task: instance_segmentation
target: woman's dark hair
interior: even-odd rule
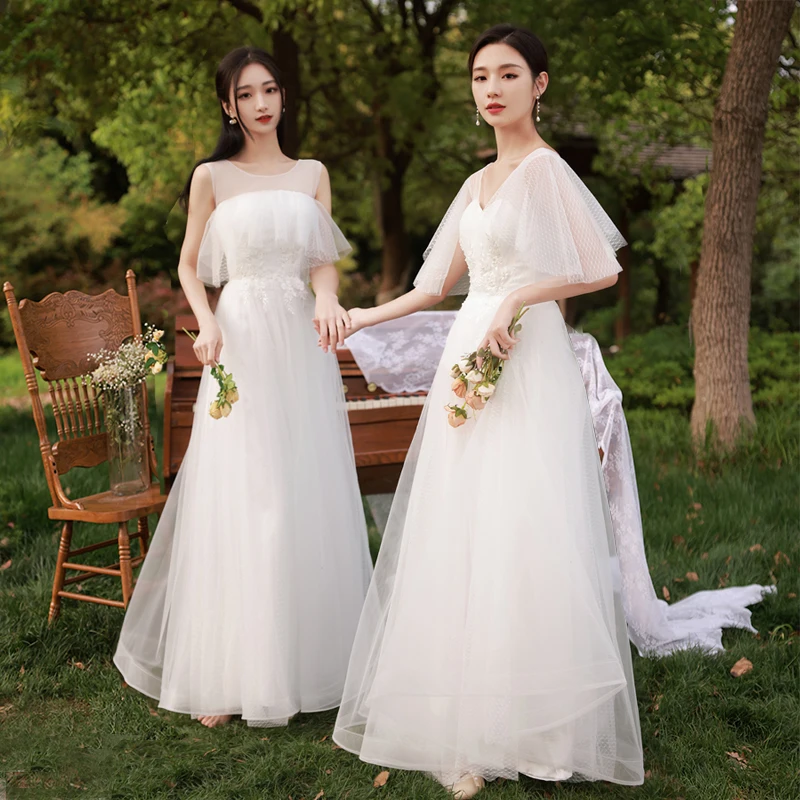
[[[468,60],[468,67],[471,75],[475,59],[480,50],[491,44],[506,44],[518,51],[525,60],[533,75],[534,79],[542,72],[548,72],[548,57],[544,45],[538,37],[528,29],[522,27],[504,23],[496,25],[480,34],[473,45]]]
[[[268,70],[276,82],[279,91],[283,96],[283,86],[278,65],[266,51],[257,47],[247,46],[238,48],[228,53],[221,61],[217,69],[215,81],[216,93],[220,103],[221,125],[219,138],[211,155],[198,161],[194,166],[188,179],[179,197],[179,203],[184,210],[188,209],[189,198],[192,179],[196,168],[204,163],[228,159],[236,155],[244,146],[245,136],[251,134],[239,117],[238,100],[233,92],[237,123],[232,125],[229,116],[224,110],[223,103],[228,103],[231,96],[231,88],[235,87],[244,68],[253,63],[261,64]],[[277,131],[280,144],[283,137],[283,117],[280,118]]]

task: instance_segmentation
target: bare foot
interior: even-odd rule
[[[232,715],[208,715],[204,716],[200,716],[197,718],[200,723],[201,724],[208,728],[214,728],[228,723],[232,719]]]

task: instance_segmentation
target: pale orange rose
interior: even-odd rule
[[[451,390],[455,393],[458,398],[464,398],[467,392],[467,388],[465,383],[461,379],[457,379],[453,381],[451,386]]]
[[[232,408],[230,404],[226,402],[220,405],[220,411],[222,416],[225,417],[229,416]]]
[[[215,419],[219,419],[222,415],[222,412],[218,402],[214,401],[211,405],[209,411],[210,415]]]
[[[455,412],[451,411],[448,415],[448,422],[451,426],[455,428],[459,427],[465,423],[466,419],[462,416],[456,414]]]
[[[475,410],[480,410],[484,407],[486,402],[484,398],[477,394],[473,391],[470,391],[466,396],[466,404]]]

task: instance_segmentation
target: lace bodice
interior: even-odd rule
[[[301,159],[286,172],[276,175],[252,175],[227,160],[203,164],[199,169],[207,169],[211,175],[216,206],[207,223],[198,258],[198,277],[209,285],[218,286],[233,280],[251,280],[278,290],[285,295],[294,296],[305,292],[311,269],[334,262],[351,250],[348,243],[324,207],[315,198],[322,168],[321,162]]]
[[[482,207],[480,203],[481,184],[485,168],[471,176],[465,183],[446,214],[425,254],[426,259],[414,283],[423,292],[438,294],[442,289],[457,247],[461,247],[468,265],[468,277],[458,283],[451,293],[462,294],[468,291],[502,296],[521,286],[537,283],[552,285],[596,281],[620,271],[614,252],[626,243],[612,222],[581,180],[555,152],[546,148],[540,148],[527,155]]]

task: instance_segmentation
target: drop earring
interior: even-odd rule
[[[537,94],[536,101],[535,120],[537,123],[540,122],[540,117],[539,113],[540,109],[540,96],[538,95]]]
[[[235,117],[231,117],[229,120],[229,124],[232,125],[233,125],[237,124],[237,120]]]
[[[481,122],[480,121],[480,116],[479,109],[476,104],[476,115],[475,124],[476,126],[480,126]]]

